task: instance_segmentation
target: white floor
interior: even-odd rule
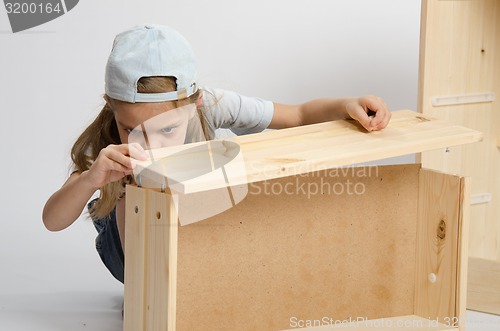
[[[123,297],[119,291],[81,292],[61,292],[30,294],[6,295],[0,296],[0,330],[17,331],[71,331],[82,330],[105,331],[122,331],[121,308]],[[466,324],[468,331],[500,331],[500,316],[491,315],[468,311]]]
[[[500,316],[488,314],[472,311],[467,311],[466,324],[466,331],[500,331]]]
[[[123,297],[120,293],[106,292],[58,292],[47,294],[26,294],[2,296],[0,310],[0,330],[17,331],[65,331],[82,330],[105,331],[117,331],[122,330],[121,308]]]

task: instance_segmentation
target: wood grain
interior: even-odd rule
[[[464,278],[466,274],[467,250],[461,243],[462,238],[466,233],[468,226],[468,219],[460,207],[464,204],[463,184],[461,177],[448,175],[425,169],[421,169],[419,184],[417,239],[417,258],[415,295],[415,314],[437,320],[444,323],[455,318],[459,320],[465,317],[465,302],[460,301],[466,299],[459,287],[464,285]],[[460,268],[465,268],[462,272]]]
[[[434,149],[481,141],[482,133],[461,126],[455,125],[407,110],[394,112],[389,126],[381,131],[367,132],[352,120],[337,121],[274,131],[232,138],[227,141],[238,144],[242,158],[234,157],[235,144],[230,144],[228,148],[219,148],[219,158],[234,159],[226,165],[238,170],[226,172],[228,177],[227,181],[221,180],[220,170],[207,168],[205,175],[189,179],[194,165],[207,158],[207,148],[203,148],[204,144],[214,144],[213,142],[192,144],[161,149],[152,151],[156,162],[146,161],[138,163],[137,171],[144,176],[163,181],[163,177],[169,177],[171,182],[182,183],[175,189],[183,193],[191,193],[228,186],[255,182],[355,164]],[[204,165],[212,163],[203,161]]]
[[[144,313],[146,306],[144,291],[146,280],[144,270],[146,270],[146,241],[147,235],[146,231],[147,221],[145,212],[148,206],[146,200],[146,194],[138,190],[131,190],[127,191],[125,204],[126,212],[125,251],[124,253],[127,267],[125,267],[124,282],[126,284],[124,294],[124,331],[128,331],[145,330],[146,322],[146,317]]]
[[[176,209],[170,195],[150,190],[145,190],[132,186],[127,186],[126,193],[126,213],[125,294],[124,331],[134,331],[138,330],[151,331],[163,330],[172,331],[176,330],[177,257],[177,230],[178,226]]]
[[[419,82],[419,112],[449,121],[458,125],[464,125],[484,133],[484,140],[477,144],[460,146],[423,153],[419,161],[425,167],[448,173],[456,173],[471,178],[471,195],[491,194],[492,198],[490,202],[471,206],[471,221],[469,241],[469,251],[471,257],[500,262],[500,173],[500,151],[499,147],[500,135],[500,53],[500,2],[496,0],[466,1],[449,1],[423,0],[422,5],[422,23]],[[496,93],[496,100],[489,103],[468,104],[439,107],[432,107],[431,99],[436,96],[491,92]],[[498,302],[495,297],[486,298],[493,293],[486,291],[481,295],[477,293],[468,302],[471,307],[484,307],[484,302]],[[478,279],[481,275],[474,275],[475,269],[469,272],[470,279]],[[495,307],[489,307],[487,311],[500,311],[500,303]],[[500,284],[500,276],[495,280]],[[476,305],[475,299],[480,300]]]

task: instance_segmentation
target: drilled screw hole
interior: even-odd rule
[[[139,210],[138,206],[135,206],[135,212],[136,214],[140,211]]]
[[[156,213],[156,218],[159,220],[161,217],[161,213],[159,212]]]

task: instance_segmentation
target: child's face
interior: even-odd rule
[[[194,115],[196,111],[196,106],[194,103],[176,108],[175,102],[143,103],[113,102],[113,110],[119,133],[120,139],[122,143],[138,143],[145,149],[152,149],[183,144],[185,140],[188,122]]]

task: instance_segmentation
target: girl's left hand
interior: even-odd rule
[[[347,101],[345,108],[349,116],[360,123],[366,130],[370,131],[383,130],[388,124],[391,117],[391,113],[383,99],[375,96],[363,96],[365,97],[354,98]]]

